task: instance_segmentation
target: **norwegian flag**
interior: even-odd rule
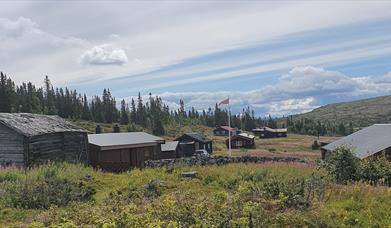
[[[219,103],[219,105],[225,104],[229,104],[229,98],[228,98],[224,100]]]

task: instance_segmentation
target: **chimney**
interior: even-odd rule
[[[120,133],[120,128],[118,124],[115,124],[113,128],[113,132],[116,133]]]
[[[96,134],[101,134],[102,133],[102,129],[101,129],[100,125],[97,125],[95,131]]]

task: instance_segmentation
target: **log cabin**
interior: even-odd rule
[[[87,131],[57,116],[26,113],[0,113],[0,165],[15,165],[19,167],[28,167],[45,163],[49,161],[60,161],[81,162],[85,163],[88,161],[87,150],[88,143],[87,138]]]
[[[183,156],[187,157],[189,156],[193,156],[197,150],[203,149],[206,150],[210,155],[213,151],[212,146],[212,141],[205,136],[199,133],[193,132],[191,133],[186,133],[176,139],[175,140],[175,141],[179,141],[180,145],[182,148],[183,152]]]
[[[128,132],[126,133],[116,133],[94,134],[88,134],[90,163],[93,167],[104,169],[102,170],[117,172],[128,170],[132,168],[144,168],[144,162],[148,160],[156,160],[161,158],[161,144],[165,143],[164,139],[142,132]]]
[[[339,139],[333,142],[328,144],[321,147],[321,155],[322,159],[329,159],[334,150],[342,146],[350,148],[356,157],[360,159],[364,159],[368,157],[374,156],[378,156],[384,153],[389,161],[391,161],[391,124],[375,124],[365,128],[347,136]]]
[[[219,136],[228,136],[229,134],[229,132],[231,132],[231,136],[236,135],[238,132],[239,131],[235,128],[230,127],[226,126],[220,126],[216,127],[213,131],[214,135]]]
[[[272,138],[287,137],[287,129],[285,128],[275,129],[267,127],[264,127],[260,128],[252,129],[253,134],[260,137],[261,138]]]
[[[241,133],[231,137],[231,148],[255,148],[255,137],[256,136],[245,133]],[[227,149],[229,146],[229,139],[226,139],[226,143]]]

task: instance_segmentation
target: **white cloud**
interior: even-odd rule
[[[80,56],[79,61],[84,64],[89,65],[122,65],[128,62],[128,58],[124,50],[119,48],[113,47],[112,45],[106,44],[101,44],[103,45],[95,46],[91,49],[86,51]]]
[[[96,79],[120,77],[148,71],[180,62],[186,59],[218,51],[222,51],[272,40],[300,32],[328,28],[353,23],[369,21],[373,19],[389,17],[391,3],[387,2],[331,2],[304,2],[294,3],[249,2],[243,3],[231,2],[224,4],[209,2],[162,2],[152,4],[142,2],[122,1],[113,3],[104,1],[96,2],[60,2],[42,1],[44,2],[3,3],[0,9],[0,15],[7,18],[17,18],[22,14],[25,18],[13,25],[8,25],[6,30],[13,30],[6,33],[1,30],[0,36],[7,37],[7,41],[0,44],[1,52],[8,52],[2,56],[2,65],[7,66],[7,72],[15,75],[16,81],[23,81],[26,77],[35,82],[40,81],[43,74],[57,75],[53,82],[63,83],[92,78]],[[106,67],[86,68],[74,62],[86,49],[103,43],[110,43],[132,53],[132,58],[138,58],[143,64],[129,63],[122,67]],[[311,62],[289,64],[288,68],[302,64],[318,64]],[[73,50],[63,49],[66,40]],[[15,37],[22,38],[21,34],[30,34],[24,39],[15,39]],[[36,46],[36,40],[41,40],[40,44]],[[42,36],[47,38],[37,38]]]
[[[36,23],[35,23],[30,19],[22,17],[21,17],[14,21],[10,20],[7,18],[0,18],[0,32],[1,30],[0,36],[0,40],[11,38],[15,39],[23,36],[28,33],[40,33],[40,31],[37,27]]]
[[[209,107],[214,107],[215,104],[229,96],[231,101],[231,105],[233,112],[238,113],[244,108],[248,106],[255,110],[257,114],[264,116],[269,115],[280,116],[309,111],[322,105],[326,102],[332,102],[336,100],[352,100],[362,98],[391,94],[391,73],[381,76],[350,77],[337,71],[329,71],[324,69],[311,66],[295,67],[286,74],[281,76],[278,83],[274,85],[268,85],[255,90],[240,92],[220,91],[222,92],[193,92],[163,93],[158,95],[173,108],[177,108],[179,99],[183,99],[187,107],[194,107],[199,110],[205,109]]]

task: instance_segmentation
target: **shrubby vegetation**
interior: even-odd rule
[[[96,226],[101,227],[240,227],[299,226],[323,227],[330,226],[372,226],[385,227],[391,223],[391,219],[387,214],[391,209],[391,191],[383,187],[374,188],[362,183],[339,185],[334,184],[333,177],[324,170],[301,164],[269,164],[233,164],[221,166],[190,167],[178,166],[173,169],[164,168],[137,170],[119,174],[103,173],[79,165],[63,164],[44,166],[30,170],[26,173],[16,169],[0,169],[0,181],[14,183],[25,178],[43,183],[48,180],[66,180],[71,189],[54,191],[50,193],[62,199],[71,199],[66,201],[51,200],[43,206],[32,206],[24,207],[4,201],[3,190],[0,203],[0,220],[2,224],[10,226],[23,226],[28,223],[33,227],[57,226],[64,227]],[[180,177],[182,172],[191,170],[199,172],[194,179],[184,179]],[[41,197],[40,193],[32,190],[31,197]]]
[[[391,162],[388,161],[384,153],[377,156],[372,156],[362,160],[359,159],[354,156],[352,149],[343,146],[338,148],[331,154],[331,158],[326,162],[324,162],[321,166],[327,170],[335,179],[337,183],[346,183],[354,181],[361,181],[366,182],[372,184],[379,184],[391,186]]]
[[[71,170],[67,166],[58,164],[39,168],[23,176],[19,171],[14,169],[6,170],[0,174],[0,190],[1,194],[0,199],[0,204],[8,207],[30,209],[47,209],[52,205],[63,206],[71,202],[78,201],[88,201],[92,199],[92,195],[95,194],[95,190],[90,184],[88,179],[70,180],[69,178],[60,176],[58,172],[65,172],[61,169]]]

